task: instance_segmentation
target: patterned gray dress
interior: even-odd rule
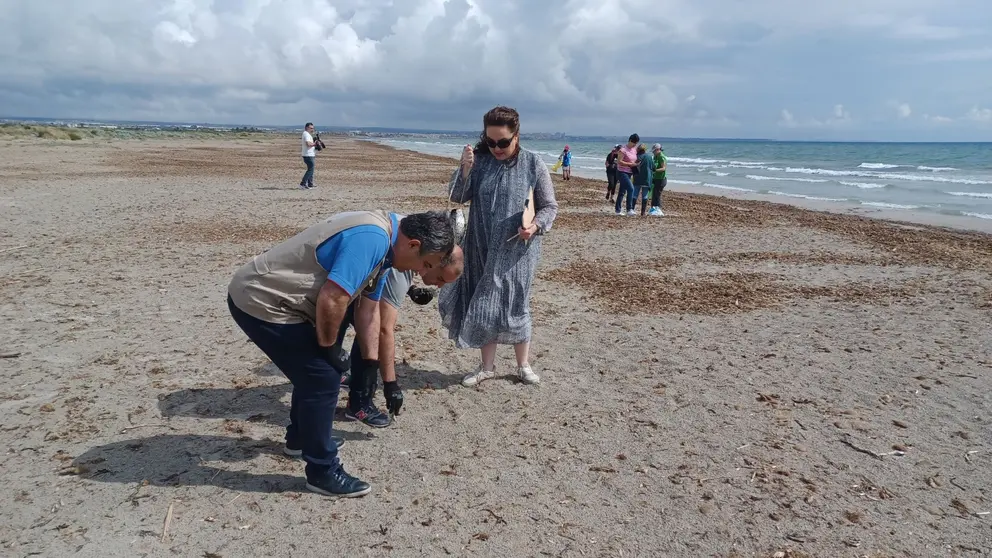
[[[444,327],[459,348],[478,348],[491,343],[514,344],[530,341],[532,329],[529,301],[531,287],[540,256],[542,234],[550,230],[558,210],[549,170],[539,156],[521,148],[516,158],[501,162],[488,153],[478,154],[467,182],[461,175],[460,168],[455,170],[449,185],[452,200],[459,203],[471,202],[466,233],[462,244],[465,262],[463,274],[457,281],[442,287],[439,296],[439,309]],[[508,242],[521,225],[524,203],[533,187],[536,212],[535,220],[540,230],[527,244],[517,239]]]

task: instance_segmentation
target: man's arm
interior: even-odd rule
[[[379,309],[380,303],[376,300],[372,300],[364,295],[358,302],[355,311],[355,332],[360,344],[363,358],[367,360],[376,360],[379,355],[379,333],[380,325]]]
[[[387,303],[379,303],[379,310],[380,321],[379,326],[379,351],[378,355],[380,363],[380,371],[383,383],[396,381],[395,364],[395,327],[398,316],[398,309]]]
[[[327,280],[321,288],[318,294],[316,306],[316,326],[318,343],[321,347],[328,348],[335,344],[337,336],[351,299],[350,295],[343,289],[333,282]]]

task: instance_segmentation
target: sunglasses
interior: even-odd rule
[[[487,135],[484,139],[485,143],[491,148],[507,149],[511,145],[513,138],[504,138],[497,141],[490,138]]]

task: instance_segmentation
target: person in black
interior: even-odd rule
[[[616,190],[617,180],[617,163],[618,151],[621,145],[617,144],[611,152],[606,156],[606,171],[608,182],[607,194],[606,196],[608,200],[612,202],[614,194]]]

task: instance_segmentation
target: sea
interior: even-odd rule
[[[992,143],[825,143],[817,142],[668,140],[661,142],[668,160],[669,188],[674,189],[684,186],[691,190],[803,205],[807,202],[827,202],[843,208],[875,208],[895,212],[909,212],[992,220]],[[575,176],[605,180],[605,158],[615,143],[625,143],[625,137],[614,141],[577,139],[522,139],[521,146],[539,154],[551,166],[567,143],[573,153],[572,172]],[[379,142],[396,148],[456,158],[470,138],[402,137],[376,137]]]

